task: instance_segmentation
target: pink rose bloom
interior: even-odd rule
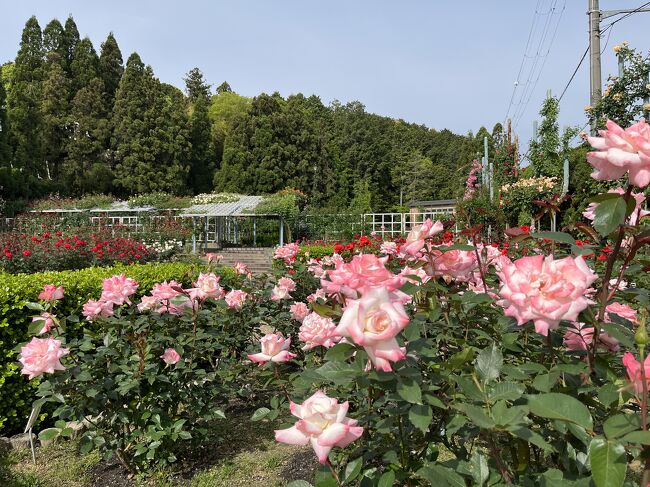
[[[436,221],[434,225],[431,219],[427,218],[422,225],[415,226],[408,235],[405,242],[401,247],[401,252],[406,255],[415,256],[421,251],[425,244],[425,240],[443,231],[444,227],[440,221]]]
[[[324,277],[326,272],[321,263],[314,259],[310,259],[307,264],[308,266],[307,268],[310,273],[314,275],[314,277],[319,278],[320,278]]]
[[[334,269],[328,270],[325,278],[321,280],[321,285],[325,292],[331,294],[340,293],[351,299],[355,299],[361,294],[374,287],[380,286],[392,291],[400,288],[405,281],[400,276],[396,276],[385,267],[388,257],[379,258],[373,254],[361,254],[354,256],[348,264],[337,260]]]
[[[155,284],[150,294],[157,299],[162,302],[167,301],[173,298],[182,294],[180,291],[182,287],[177,281],[173,280],[172,281],[160,283]]]
[[[628,377],[634,389],[637,394],[643,394],[643,378],[641,374],[641,365],[635,356],[629,352],[625,352],[622,361],[624,366],[625,366]],[[647,355],[644,361],[644,374],[646,381],[646,390],[650,391],[650,355]]]
[[[224,290],[219,284],[220,278],[213,273],[205,274],[201,273],[195,283],[195,288],[188,290],[194,299],[199,299],[203,300],[207,298],[220,299],[224,294]]]
[[[422,267],[416,269],[406,266],[400,271],[399,275],[402,276],[405,282],[410,282],[414,284],[419,285],[423,284],[429,281],[430,277]],[[416,276],[420,278],[420,281],[413,278],[407,276]]]
[[[309,350],[317,346],[323,346],[327,348],[331,347],[337,342],[339,337],[336,334],[336,326],[331,318],[323,317],[314,312],[312,312],[303,319],[299,331],[299,339],[305,343],[301,350]]]
[[[650,214],[650,211],[642,210],[642,205],[646,199],[643,193],[633,193],[631,195],[634,199],[636,203],[635,208],[631,215],[629,217],[629,224],[635,226],[640,219]],[[591,202],[582,214],[586,219],[594,221],[595,217],[595,211],[599,204],[596,202]],[[619,187],[620,188],[609,190],[608,193],[617,193],[621,195],[625,194],[625,190]]]
[[[42,328],[37,335],[41,335],[49,332],[51,328],[55,327],[54,316],[47,312],[43,312],[40,316],[36,316],[32,318],[32,322],[42,322]]]
[[[588,327],[583,323],[577,322],[573,322],[570,327],[566,330],[564,338],[564,345],[570,350],[587,350],[588,346],[593,342],[594,328],[592,327]],[[612,352],[617,352],[620,348],[620,344],[616,339],[605,332],[601,332],[598,336],[598,346]]]
[[[206,253],[205,255],[207,259],[208,263],[215,262],[215,263],[219,263],[223,258],[223,256],[219,254],[213,253]]]
[[[272,290],[271,295],[271,300],[273,301],[277,301],[289,299],[291,298],[291,296],[288,289],[284,287],[279,286],[275,286]]]
[[[628,285],[627,281],[626,281],[622,279],[618,284],[617,290],[623,290],[627,289]],[[612,288],[613,289],[617,284],[618,279],[614,278],[609,280],[609,284]]]
[[[264,365],[266,362],[270,361],[278,363],[287,361],[297,356],[289,352],[290,342],[291,341],[290,337],[285,339],[281,333],[269,333],[260,339],[262,353],[253,354],[249,354],[248,357],[251,361]]]
[[[595,168],[591,176],[599,180],[615,180],[621,178],[625,173],[629,173],[629,183],[642,188],[646,187],[650,182],[650,126],[643,119],[624,130],[611,120],[606,121],[607,130],[599,130],[600,137],[587,137],[588,141],[596,151],[587,154],[587,161]]]
[[[466,282],[472,279],[473,273],[478,268],[475,251],[449,250],[444,252],[434,249],[432,252],[433,256],[432,261],[427,263],[425,266],[427,273],[433,277],[442,277],[447,282],[454,280],[461,282]]]
[[[49,284],[44,286],[43,291],[39,294],[38,298],[39,300],[48,301],[61,300],[64,296],[64,286],[58,286]]]
[[[398,333],[407,326],[409,320],[399,296],[394,293],[390,293],[384,288],[374,288],[365,294],[358,300],[349,301],[345,308],[336,331],[338,335],[352,338],[356,344],[364,347],[376,369],[387,371],[392,371],[390,362],[396,362],[405,358],[405,350],[399,346],[395,338]]]
[[[225,295],[225,300],[229,308],[234,309],[241,309],[248,295],[247,293],[241,290],[232,290]]]
[[[113,315],[113,302],[107,302],[100,300],[92,300],[92,299],[84,304],[82,313],[88,321],[93,321],[94,318],[99,317],[107,317]]]
[[[316,292],[311,294],[307,297],[307,301],[311,303],[316,301],[319,299],[325,299],[326,295],[325,291],[321,288],[319,288]]]
[[[160,357],[166,364],[171,365],[175,364],[180,361],[181,357],[173,348],[167,348],[164,352]]]
[[[514,262],[504,260],[501,270],[497,274],[501,282],[499,294],[503,300],[499,303],[505,308],[505,315],[516,318],[518,326],[532,320],[538,333],[546,336],[549,329],[557,329],[561,320],[576,321],[579,313],[593,302],[585,297],[585,293],[591,284],[597,279],[597,275],[592,271],[581,257],[568,257],[555,261],[552,256],[538,256],[520,258]]]
[[[359,438],[363,432],[363,428],[358,426],[356,420],[346,417],[349,406],[348,400],[340,405],[336,399],[330,398],[319,390],[301,404],[290,402],[290,412],[299,419],[295,425],[289,428],[275,431],[275,438],[277,442],[295,445],[304,445],[311,444],[321,464],[326,463],[329,453],[334,446],[343,448]]]
[[[21,373],[28,375],[29,380],[44,373],[54,373],[55,370],[65,370],[65,367],[61,364],[60,359],[69,353],[69,349],[61,348],[61,341],[52,338],[40,339],[35,337],[28,343],[22,347],[19,360],[23,366]]]
[[[293,319],[300,322],[308,315],[310,314],[310,310],[306,304],[301,302],[294,302],[294,304],[290,306],[290,312]]]
[[[295,261],[299,251],[299,245],[296,243],[289,243],[285,245],[280,247],[275,250],[274,257],[276,259],[282,259],[288,265]]]
[[[614,302],[606,306],[606,310],[605,321],[610,321],[608,314],[610,313],[615,314],[631,322],[636,323],[637,321],[637,311],[626,304],[622,304],[618,302]]]
[[[241,262],[235,262],[237,263],[233,266],[237,274],[244,275],[248,275],[250,271],[246,264],[245,264]]]
[[[398,247],[396,243],[388,241],[384,241],[381,245],[380,247],[380,251],[382,254],[396,256],[398,253]]]
[[[153,296],[143,296],[140,303],[137,306],[138,310],[141,312],[152,310],[156,310],[161,304],[160,300]]]
[[[278,286],[281,287],[285,288],[290,292],[295,291],[296,287],[296,284],[294,280],[288,277],[283,277],[278,280]]]
[[[103,290],[100,300],[113,303],[114,305],[131,304],[129,297],[135,293],[138,287],[138,283],[136,281],[122,274],[114,276],[103,281]]]

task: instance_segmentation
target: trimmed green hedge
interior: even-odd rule
[[[201,268],[198,264],[176,262],[174,263],[156,263],[87,268],[82,270],[13,275],[0,273],[0,429],[5,435],[22,431],[30,412],[38,381],[29,381],[20,375],[20,364],[17,360],[16,347],[30,339],[27,332],[31,319],[36,313],[25,306],[27,302],[36,301],[39,293],[45,284],[63,285],[65,289],[64,299],[56,304],[56,315],[64,317],[73,314],[79,314],[84,303],[90,298],[97,299],[101,295],[102,280],[114,275],[123,273],[136,280],[140,284],[136,295],[141,296],[149,292],[155,283],[174,279],[185,286],[195,280]],[[237,277],[233,270],[222,267],[219,271],[225,284],[235,281]],[[69,323],[66,333],[73,333],[89,323],[83,321],[77,325]]]

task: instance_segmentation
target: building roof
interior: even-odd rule
[[[263,196],[249,196],[243,195],[239,200],[231,202],[211,204],[192,205],[181,212],[178,216],[252,216],[252,211],[262,200]]]
[[[414,201],[410,202],[407,206],[412,207],[435,207],[452,206],[456,206],[456,199],[446,199],[444,200],[426,200]]]

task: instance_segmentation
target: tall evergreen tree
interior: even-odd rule
[[[27,177],[38,177],[44,174],[43,157],[43,143],[41,135],[42,124],[40,107],[42,95],[43,59],[42,33],[36,17],[31,17],[27,22],[23,31],[19,50],[14,64],[13,75],[10,90],[8,94],[8,116],[11,123],[11,137],[13,148],[13,162],[16,167],[24,170]]]
[[[219,85],[216,89],[216,93],[218,94],[227,93],[232,93],[233,91],[230,85],[225,81],[223,83]]]
[[[58,63],[62,68],[67,69],[67,51],[65,31],[62,25],[58,19],[54,19],[46,25],[43,31],[43,49],[47,63]]]
[[[9,143],[9,128],[7,114],[6,94],[3,80],[2,71],[0,68],[0,168],[10,166],[11,153]]]
[[[112,189],[112,183],[113,175],[105,159],[105,154],[110,135],[110,126],[104,96],[105,89],[101,79],[95,77],[88,85],[77,92],[73,99],[70,120],[73,131],[66,145],[67,155],[65,162],[64,179],[70,190],[74,193],[100,192],[107,193]]]
[[[212,181],[214,169],[214,151],[212,146],[211,125],[208,110],[208,102],[207,98],[203,96],[199,96],[196,100],[192,108],[189,122],[190,126],[190,140],[191,146],[189,184],[195,194],[209,191],[212,187]]]
[[[68,74],[71,75],[71,66],[75,51],[76,47],[80,40],[79,32],[76,24],[72,16],[69,16],[66,21],[64,26],[65,38],[66,62],[69,71]]]
[[[147,192],[159,190],[180,193],[187,191],[186,183],[188,170],[187,161],[189,149],[187,129],[187,117],[184,109],[183,96],[178,89],[164,85],[154,78],[151,68],[143,64],[136,52],[128,58],[125,71],[117,90],[113,112],[113,128],[112,147],[116,155],[115,182],[123,193],[130,194]]]
[[[99,76],[99,59],[90,39],[87,36],[78,42],[75,49],[71,65],[72,79],[72,84],[74,92],[78,91],[89,84],[91,80]]]
[[[200,97],[209,98],[210,94],[210,85],[206,83],[202,73],[197,66],[189,71],[184,79],[186,87],[186,92],[191,104],[195,102]]]
[[[109,33],[105,41],[101,44],[101,48],[99,60],[99,72],[104,84],[104,87],[109,108],[112,106],[117,88],[124,71],[122,54],[113,33]]]
[[[50,66],[47,79],[43,82],[43,95],[41,104],[42,118],[42,134],[44,146],[45,168],[48,179],[56,179],[60,173],[65,152],[65,144],[68,137],[68,118],[70,91],[70,82],[60,64],[55,63]]]

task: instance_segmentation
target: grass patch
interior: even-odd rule
[[[129,479],[125,470],[113,462],[102,461],[97,451],[82,455],[78,450],[78,441],[62,441],[36,449],[37,465],[33,465],[29,449],[9,452],[4,469],[0,463],[0,487],[81,487],[111,485],[121,486],[192,487],[241,487],[255,485],[270,487],[282,487],[291,481],[300,479],[311,481],[318,464],[310,446],[299,447],[275,443],[273,429],[279,427],[281,420],[273,423],[250,421],[251,411],[229,413],[226,420],[216,422],[209,438],[199,444],[178,453],[179,461],[175,466],[175,471],[157,471],[148,479],[141,478]]]

